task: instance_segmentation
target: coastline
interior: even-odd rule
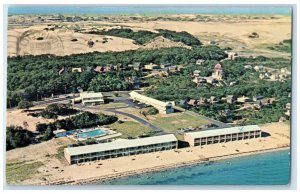
[[[66,181],[60,180],[56,182],[48,183],[41,183],[41,185],[66,185],[64,184],[71,185],[86,185],[90,184],[99,183],[101,184],[102,182],[109,181],[120,178],[132,176],[146,173],[155,172],[166,170],[173,168],[179,167],[183,167],[195,165],[203,163],[210,161],[217,161],[227,159],[235,158],[239,157],[244,156],[259,154],[284,150],[289,150],[291,146],[282,146],[284,147],[273,148],[254,151],[237,153],[233,154],[222,155],[214,157],[195,160],[190,161],[186,162],[179,162],[179,163],[163,165],[151,168],[147,168],[142,170],[135,170],[126,172],[110,174],[111,175],[104,175],[96,177],[74,181]]]

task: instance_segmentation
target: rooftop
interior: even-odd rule
[[[236,127],[224,128],[214,129],[206,130],[195,132],[189,132],[184,134],[190,136],[193,138],[200,138],[205,137],[216,136],[230,134],[243,132],[247,132],[259,130],[261,129],[256,125],[249,125],[247,126],[242,126]]]
[[[99,97],[103,97],[102,93],[100,92],[94,93],[96,92],[82,92],[81,94],[80,92],[80,97],[84,98]]]
[[[168,134],[166,135],[156,136],[144,138],[135,139],[131,140],[124,139],[120,139],[112,142],[99,144],[89,145],[84,146],[74,147],[65,148],[65,151],[72,155],[86,154],[88,153],[99,152],[103,151],[120,149],[147,145],[163,143],[168,142],[177,141],[176,137],[172,134]]]

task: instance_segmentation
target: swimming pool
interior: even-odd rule
[[[97,137],[106,135],[106,132],[103,130],[98,129],[96,130],[89,131],[78,133],[77,136],[78,134],[78,138],[80,138],[84,139]]]

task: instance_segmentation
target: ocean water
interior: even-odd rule
[[[202,5],[183,5],[179,6],[173,5],[150,5],[146,6],[140,5],[125,6],[93,5],[69,6],[65,5],[59,6],[55,5],[51,6],[33,6],[27,5],[19,6],[12,5],[8,7],[8,15],[25,14],[86,14],[270,14],[291,15],[292,10],[290,6],[242,6],[216,5],[212,6]]]
[[[192,166],[175,168],[163,171],[149,173],[116,179],[112,181],[98,184],[115,185],[287,185],[290,181],[290,157],[289,150],[284,150],[280,151],[277,151],[240,157],[216,161],[211,164],[197,164]]]

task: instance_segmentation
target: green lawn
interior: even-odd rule
[[[130,136],[132,137],[136,137],[140,135],[147,134],[151,134],[152,132],[152,130],[146,126],[143,125],[139,123],[132,121],[124,121],[123,123],[119,123],[117,122],[111,125],[110,125],[113,131],[114,130],[123,134],[122,135],[121,137],[126,138]]]
[[[17,183],[24,180],[29,179],[37,173],[38,173],[37,169],[44,164],[42,164],[42,162],[25,163],[21,162],[18,162],[16,163],[8,163],[6,166],[6,178],[7,184],[12,184]]]
[[[121,108],[126,107],[128,106],[124,103],[120,102],[116,103],[112,103],[104,104],[99,105],[100,108]]]
[[[178,129],[188,127],[194,127],[203,125],[208,123],[207,121],[202,119],[198,118],[182,113],[183,114],[176,114],[173,116],[169,115],[171,116],[164,117],[160,115],[156,116],[156,119],[152,120],[151,122],[156,126],[160,128],[161,128],[167,132],[171,132],[172,133],[177,132]]]

